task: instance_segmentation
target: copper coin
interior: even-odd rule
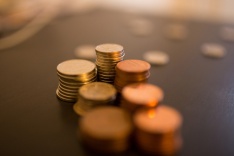
[[[159,101],[162,101],[164,96],[162,89],[154,85],[146,83],[139,83],[135,84],[132,84],[128,85],[123,88],[122,93],[123,98],[130,102],[134,105],[140,105],[151,106],[153,107],[157,105]]]
[[[95,138],[97,138],[101,140],[117,139],[123,138],[129,135],[132,130],[131,119],[127,112],[119,108],[111,106],[108,106],[104,107],[99,107],[90,111],[81,119],[80,126],[81,130],[86,133]]]
[[[182,117],[178,111],[170,107],[166,106],[159,106],[156,108],[151,108],[138,110],[134,116],[134,123],[137,128],[143,131],[144,131],[155,134],[160,133],[167,133],[173,131],[175,131],[181,127],[182,121]]]
[[[139,73],[148,71],[150,68],[151,67],[149,63],[141,60],[126,60],[119,62],[116,66],[116,71],[120,70],[119,71],[121,72],[128,73]]]

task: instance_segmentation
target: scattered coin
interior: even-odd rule
[[[222,58],[226,55],[226,51],[225,47],[222,46],[222,45],[214,43],[205,43],[207,44],[203,44],[201,48],[203,55],[208,56],[206,57],[217,58]]]
[[[179,112],[174,109],[170,107],[161,105],[156,108],[151,108],[139,109],[135,114],[133,118],[133,121],[136,128],[136,136],[135,134],[137,144],[140,149],[145,152],[149,154],[158,155],[173,155],[177,153],[180,149],[182,145],[182,141],[180,133],[180,129],[182,124],[182,117],[179,113]]]
[[[234,42],[234,27],[230,27],[226,26],[227,27],[222,27],[220,32],[220,36],[223,40],[227,41]]]
[[[126,60],[119,62],[116,66],[116,74],[114,84],[118,92],[121,92],[124,86],[125,86],[129,84],[134,83],[147,82],[150,75],[150,67],[151,67],[149,63],[141,60]]]
[[[128,148],[129,144],[129,139],[133,129],[131,121],[131,119],[128,113],[121,109],[117,107],[109,106],[103,106],[105,107],[100,107],[93,109],[85,114],[81,119],[80,122],[80,131],[83,143],[90,148],[96,151],[104,153],[116,153],[124,151]]]
[[[144,60],[145,60],[151,64],[158,65],[164,65],[168,64],[169,60],[169,58],[168,54],[164,53],[166,52],[156,51],[147,51],[149,52],[145,52],[143,55]]]
[[[61,63],[57,66],[57,74],[59,78],[59,83],[58,87],[56,91],[56,94],[58,98],[64,101],[71,102],[76,102],[78,97],[78,90],[82,85],[87,84],[93,82],[95,82],[97,78],[96,77],[97,74],[96,65],[90,61],[78,59],[73,59],[75,60],[68,60]]]
[[[102,82],[111,83],[111,85],[114,81],[115,75],[115,67],[117,63],[123,60],[125,54],[124,51],[123,46],[116,44],[100,44],[102,45],[98,45],[95,50],[96,50],[96,56],[97,54],[96,63],[98,71],[98,80]]]
[[[153,26],[152,22],[149,20],[142,18],[137,18],[130,20],[128,24],[129,29],[132,34],[136,36],[147,36],[151,34],[153,30],[154,27]]]
[[[169,39],[176,40],[183,40],[187,38],[188,34],[188,30],[186,26],[182,24],[176,23],[172,24],[171,24],[165,27],[164,32],[165,36]]]
[[[113,103],[116,98],[116,94],[117,92],[114,86],[110,84],[102,82],[94,82],[82,86],[79,90],[78,92],[79,94],[79,99],[73,108],[74,110],[77,114],[82,116],[89,111],[95,107],[111,104],[113,104]]]
[[[158,87],[154,85],[146,83],[136,83],[125,86],[124,89],[123,87],[122,94],[121,107],[124,108],[130,112],[133,112],[140,108],[145,107],[156,107],[160,101],[161,102],[163,100],[164,94],[161,88]]]
[[[80,45],[82,46],[78,46],[75,50],[75,56],[78,58],[87,59],[91,59],[89,60],[95,59],[96,55],[95,50],[95,46],[93,45]]]

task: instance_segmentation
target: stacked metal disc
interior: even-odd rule
[[[79,94],[79,98],[77,102],[73,107],[74,110],[77,114],[82,116],[83,115],[92,109],[100,106],[113,104],[116,98],[116,94],[117,92],[114,86],[110,84],[102,82],[94,82],[82,86],[79,90],[78,92]]]
[[[116,74],[114,84],[118,92],[121,92],[124,86],[125,86],[132,83],[136,83],[147,82],[150,75],[150,67],[151,67],[149,63],[141,60],[126,60],[119,62],[116,66]]]
[[[82,85],[87,84],[93,82],[95,82],[97,78],[96,77],[97,74],[96,65],[90,61],[78,59],[74,59],[72,60],[68,60],[61,63],[57,66],[57,74],[59,78],[59,83],[58,87],[56,91],[57,97],[62,100],[68,102],[76,102],[77,100],[78,94],[78,90]]]
[[[138,109],[142,108],[143,107],[155,107],[163,100],[164,94],[161,88],[158,87],[152,84],[144,83],[132,83],[134,84],[130,84],[124,87],[122,91],[122,96],[120,106],[130,112],[134,112]]]
[[[102,45],[98,45],[95,50],[96,50],[96,56],[97,54],[96,63],[98,71],[98,80],[102,82],[111,83],[111,85],[114,81],[115,75],[115,67],[117,63],[123,60],[125,54],[124,51],[123,46],[116,44],[100,44]]]
[[[151,155],[156,155],[171,156],[177,154],[180,149],[182,145],[182,140],[180,132],[180,130],[182,123],[182,117],[179,113],[179,112],[172,108],[167,106],[162,105],[155,108],[141,109],[136,112],[133,118],[134,124],[136,128],[135,135],[136,142],[138,146],[138,150],[139,149],[144,152]]]
[[[105,153],[111,155],[113,155],[110,153],[117,153],[125,151],[129,146],[129,141],[133,128],[130,115],[125,111],[124,110],[117,107],[111,106],[103,106],[105,107],[100,107],[93,109],[87,113],[81,118],[80,123],[80,131],[83,143],[88,147],[94,151],[101,153]]]

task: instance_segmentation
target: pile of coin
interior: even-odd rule
[[[111,83],[115,82],[114,81],[115,75],[115,67],[117,63],[123,60],[125,54],[124,51],[123,46],[116,44],[100,44],[102,45],[98,45],[95,49],[97,57],[96,59],[96,63],[98,71],[98,80],[102,82]]]
[[[124,86],[128,85],[129,84],[134,83],[147,82],[150,75],[150,67],[151,67],[149,63],[141,60],[126,60],[119,62],[116,66],[116,74],[114,84],[118,92],[121,92]]]
[[[106,106],[104,107],[100,107],[93,109],[85,114],[81,119],[80,122],[80,133],[84,144],[91,149],[100,153],[117,153],[125,151],[129,146],[129,139],[133,129],[131,118],[127,112],[117,107],[111,106]]]
[[[131,84],[124,87],[122,91],[122,96],[120,106],[125,109],[129,111],[129,112],[133,112],[140,108],[145,107],[155,107],[163,100],[164,94],[161,88],[158,87],[154,85],[146,83],[133,83],[135,84]]]
[[[146,153],[150,154],[151,155],[174,155],[178,152],[182,145],[182,139],[180,134],[180,130],[182,122],[182,118],[180,114],[174,109],[170,107],[166,106],[158,106],[158,108],[154,109],[156,108],[141,109],[136,112],[133,118],[133,121],[136,128],[135,135],[136,142],[139,148],[140,149]]]
[[[79,93],[79,97],[77,102],[73,107],[74,110],[77,114],[82,116],[86,114],[87,112],[96,107],[111,104],[113,104],[116,98],[116,94],[117,92],[114,86],[110,84],[102,82],[94,82],[82,86],[79,90],[78,93]]]
[[[72,60],[68,60],[61,63],[57,66],[57,74],[59,78],[59,84],[57,89],[56,92],[57,97],[62,100],[68,102],[76,102],[77,100],[78,94],[78,90],[82,85],[90,83],[96,81],[97,74],[96,65],[90,61],[78,59],[74,59]]]

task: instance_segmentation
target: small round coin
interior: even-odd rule
[[[116,66],[116,70],[120,70],[121,72],[128,73],[140,73],[148,71],[150,68],[151,67],[149,63],[145,61],[139,60],[126,60],[119,62]]]
[[[96,56],[95,50],[95,46],[93,45],[86,44],[88,45],[83,45],[79,46],[75,49],[75,53],[74,51],[76,57],[78,58],[89,59],[94,59]]]
[[[226,27],[222,27],[220,31],[220,37],[225,41],[227,41],[234,42],[234,27],[229,26],[229,28],[227,25]]]
[[[176,40],[185,40],[183,39],[187,38],[188,34],[188,30],[186,26],[182,24],[178,23],[173,23],[175,24],[169,24],[169,25],[165,27],[164,32],[165,36],[169,39]]]
[[[226,51],[225,47],[222,46],[222,45],[214,43],[205,43],[207,44],[203,44],[201,48],[203,55],[208,56],[206,57],[217,58],[222,58],[226,55]]]
[[[61,63],[57,66],[57,71],[62,74],[64,75],[71,76],[75,76],[84,74],[88,74],[93,71],[96,67],[97,66],[93,63],[89,61],[80,59],[75,59],[71,60],[65,61]]]
[[[122,95],[124,99],[132,103],[132,104],[149,106],[152,107],[156,106],[159,102],[163,100],[164,94],[161,88],[158,87],[154,85],[146,83],[134,83],[136,84],[131,84],[124,87],[122,91]]]
[[[107,83],[101,82],[94,82],[82,86],[79,90],[79,94],[84,98],[89,100],[104,101],[109,99],[115,96],[117,92],[113,85]]]
[[[104,53],[108,54],[112,54],[113,52],[113,54],[117,53],[117,54],[122,52],[123,50],[123,46],[122,46],[118,44],[106,43],[108,44],[102,44],[97,46],[95,50],[96,50],[96,52]]]
[[[123,138],[129,135],[132,129],[131,121],[130,117],[127,112],[119,108],[111,106],[107,106],[103,107],[99,107],[95,109],[91,110],[87,113],[85,115],[81,120],[80,124],[81,128],[82,131],[97,139],[103,140],[114,139],[112,140]]]
[[[166,52],[156,51],[147,51],[149,52],[145,52],[143,55],[143,58],[148,62],[155,65],[164,65],[168,64],[169,60],[169,58],[168,54],[164,53]]]
[[[170,107],[161,105],[163,106],[159,106],[156,108],[151,108],[138,110],[135,115],[133,120],[137,128],[141,129],[141,130],[149,133],[158,134],[167,133],[169,132],[178,130],[181,127],[182,123],[182,117],[178,111]]]

